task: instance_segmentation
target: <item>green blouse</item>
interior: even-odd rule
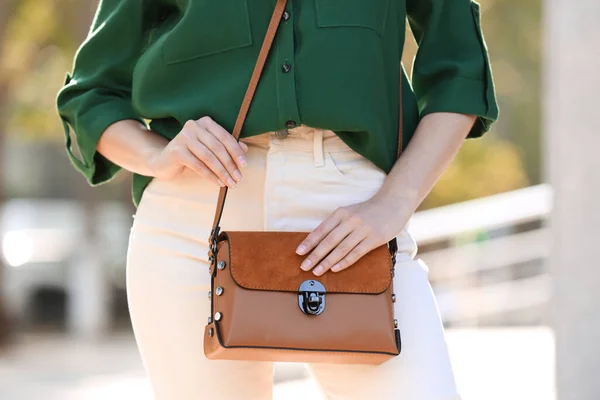
[[[498,112],[487,51],[480,25],[479,4],[469,0],[289,0],[281,24],[241,135],[245,137],[300,125],[332,129],[352,148],[388,173],[396,161],[400,64],[405,38],[405,24],[408,19],[418,46],[411,82],[403,75],[403,145],[407,146],[421,117],[432,112],[451,112],[475,115],[479,117],[468,137],[477,137],[488,131]],[[89,34],[76,54],[73,68],[57,97],[58,110],[65,127],[66,147],[71,161],[93,186],[111,179],[121,169],[95,151],[102,132],[112,123],[126,119],[148,122],[151,129],[171,140],[188,120],[208,115],[231,132],[276,0],[101,0]],[[134,174],[133,201],[138,205],[144,189],[152,178]],[[79,148],[78,156],[71,146],[71,130]]]

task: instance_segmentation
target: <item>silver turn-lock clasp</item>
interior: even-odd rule
[[[315,316],[321,314],[325,308],[325,296],[326,290],[322,283],[315,280],[307,280],[300,285],[298,298],[299,300],[299,306],[302,312],[306,314]]]

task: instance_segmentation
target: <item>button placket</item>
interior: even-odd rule
[[[276,58],[280,68],[277,78],[277,87],[279,92],[277,97],[280,123],[283,125],[281,130],[276,133],[275,137],[282,138],[286,136],[284,132],[288,129],[292,129],[301,124],[297,103],[296,91],[294,58],[295,54],[294,31],[294,23],[291,8],[287,8],[282,15],[282,23],[279,28],[276,46]]]

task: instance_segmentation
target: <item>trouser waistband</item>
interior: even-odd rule
[[[313,152],[314,166],[321,167],[325,165],[324,155],[326,152],[349,151],[353,151],[344,141],[331,130],[310,127],[303,125],[292,129],[267,132],[253,136],[241,138],[240,140],[247,144],[257,145],[267,148],[276,148],[294,151],[309,152]]]

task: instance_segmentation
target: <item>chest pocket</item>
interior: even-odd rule
[[[249,46],[252,44],[252,40],[247,0],[187,0],[186,8],[182,18],[165,37],[164,46],[165,63],[173,64]],[[179,3],[186,3],[186,0],[183,0]]]
[[[358,27],[369,28],[373,30],[379,35],[383,35],[390,0],[314,0],[316,3],[316,8],[317,26],[325,28],[330,27]]]

